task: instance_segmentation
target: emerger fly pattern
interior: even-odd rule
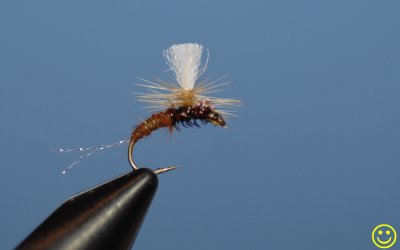
[[[169,68],[173,73],[176,81],[172,82],[153,82],[145,80],[140,86],[145,87],[150,92],[138,95],[138,100],[148,103],[149,107],[158,111],[142,122],[134,127],[129,140],[124,140],[108,145],[103,145],[87,148],[65,149],[58,149],[57,152],[85,151],[91,151],[80,157],[70,165],[61,173],[64,173],[85,158],[93,154],[109,148],[129,142],[128,153],[128,159],[131,166],[134,170],[139,168],[133,158],[134,145],[141,139],[149,135],[154,131],[160,128],[167,128],[171,131],[180,127],[190,127],[194,126],[199,127],[199,121],[203,124],[210,123],[222,127],[226,126],[225,118],[231,114],[222,108],[239,104],[240,101],[232,99],[215,98],[207,95],[219,91],[217,88],[227,83],[210,82],[204,81],[198,82],[199,77],[205,72],[208,62],[208,53],[204,64],[202,65],[203,46],[195,43],[187,43],[185,44],[176,44],[163,51],[164,58]],[[155,170],[159,173],[175,168],[176,167],[171,167]]]

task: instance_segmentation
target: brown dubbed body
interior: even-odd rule
[[[225,122],[221,115],[216,111],[212,107],[212,105],[202,103],[193,107],[185,106],[177,108],[168,108],[167,110],[154,114],[144,121],[135,127],[131,135],[129,147],[128,152],[128,158],[130,163],[133,168],[137,169],[137,167],[133,160],[133,148],[137,141],[149,135],[154,131],[160,128],[168,128],[171,132],[173,128],[179,129],[180,125],[184,127],[192,127],[194,126],[199,127],[197,121],[201,121],[204,124],[210,122],[215,125],[223,127],[225,126]]]

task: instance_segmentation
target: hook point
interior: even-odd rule
[[[177,166],[169,166],[171,167],[159,168],[154,170],[154,173],[158,175],[159,174],[160,174],[173,170],[177,168]]]

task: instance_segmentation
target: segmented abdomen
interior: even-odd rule
[[[171,129],[173,128],[174,124],[173,120],[168,111],[161,112],[153,115],[135,127],[134,131],[132,133],[131,138],[131,142],[135,142],[146,136],[150,135],[152,132],[160,128],[167,127]]]

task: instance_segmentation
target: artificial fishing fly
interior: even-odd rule
[[[200,126],[198,122],[203,124],[210,123],[222,127],[226,126],[225,118],[233,114],[221,108],[239,104],[240,101],[232,99],[215,98],[207,95],[219,91],[217,88],[227,83],[210,82],[204,81],[198,82],[199,77],[204,73],[207,68],[209,56],[208,53],[204,65],[202,65],[203,46],[195,43],[188,43],[184,44],[176,44],[163,51],[163,54],[170,71],[174,74],[176,82],[153,82],[142,79],[145,83],[138,85],[148,89],[150,93],[138,94],[138,100],[148,103],[150,108],[158,111],[136,126],[132,132],[129,140],[124,140],[108,145],[104,145],[88,148],[66,149],[58,149],[57,152],[85,151],[91,151],[80,157],[64,170],[63,173],[70,169],[86,157],[103,150],[109,148],[129,142],[128,153],[128,159],[131,166],[135,171],[138,167],[133,158],[133,152],[135,144],[141,139],[149,135],[160,128],[167,128],[171,131],[177,129],[181,126],[186,127]],[[154,172],[159,173],[173,169],[174,167],[158,169]]]
[[[165,110],[154,114],[140,124],[136,126],[131,135],[128,151],[128,157],[130,165],[134,169],[139,169],[133,159],[133,150],[137,141],[149,135],[154,131],[160,128],[166,127],[171,131],[181,125],[185,127],[200,126],[196,121],[200,121],[204,124],[210,122],[215,125],[225,127],[226,123],[222,114],[228,115],[230,113],[223,111],[217,111],[222,106],[227,106],[237,104],[240,102],[232,99],[223,99],[206,96],[207,94],[217,91],[214,89],[222,84],[209,83],[205,82],[197,83],[198,78],[205,72],[208,62],[208,55],[204,66],[201,65],[203,46],[195,43],[175,44],[163,52],[167,64],[175,77],[176,82],[171,83],[165,82],[157,83],[146,81],[147,85],[140,85],[150,89],[150,93],[143,94],[139,95],[139,100],[149,103],[152,108],[161,109]]]

